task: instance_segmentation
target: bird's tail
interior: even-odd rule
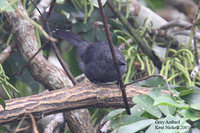
[[[79,35],[69,31],[66,31],[57,29],[54,31],[53,32],[54,35],[64,39],[65,40],[71,44],[77,47],[80,46],[85,42],[87,41],[80,37]]]

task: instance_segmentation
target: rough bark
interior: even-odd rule
[[[52,91],[30,96],[12,99],[13,100],[7,100],[6,103],[6,107],[5,111],[0,105],[0,124],[7,123],[19,120],[26,114],[30,113],[37,119],[38,119],[49,114],[51,114],[57,112],[68,111],[82,108],[95,107],[116,107],[114,108],[124,107],[124,105],[121,94],[120,89],[115,85],[99,85],[93,84],[89,82],[85,82],[87,83],[82,83],[74,87],[66,89],[61,89]],[[146,88],[137,86],[133,86],[131,85],[126,88],[127,96],[129,101],[129,105],[133,105],[132,101],[131,99],[135,96],[141,94],[147,94],[150,92],[151,88]],[[80,121],[80,125],[86,125],[89,123],[83,123],[83,121]],[[163,93],[168,93],[168,91],[163,91]],[[82,112],[86,112],[84,111],[82,110]],[[76,129],[79,130],[81,129]]]

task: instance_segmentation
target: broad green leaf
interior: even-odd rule
[[[154,123],[144,132],[147,133],[160,133],[159,130],[155,129],[155,123]]]
[[[160,92],[160,88],[155,88],[151,90],[149,94],[149,97],[150,95],[153,99],[162,95],[161,90]]]
[[[186,120],[188,120],[195,121],[200,119],[200,112],[191,110],[181,110],[181,114],[183,115]]]
[[[200,112],[200,104],[191,104],[190,106],[192,109],[199,110]]]
[[[146,95],[137,95],[139,96],[135,96],[133,99],[133,102],[139,105],[143,108],[144,108],[145,112],[146,111],[157,118],[160,118],[162,114],[158,108],[157,106],[153,107],[153,103],[154,101],[150,96]]]
[[[112,123],[111,121],[110,126],[114,129],[118,128],[119,126],[123,126],[131,124],[141,120],[143,120],[147,118],[137,116],[134,114],[132,115],[123,115],[120,117],[115,118],[117,119],[112,120]]]
[[[99,8],[98,1],[99,0],[90,0],[90,1],[95,7]],[[106,3],[107,0],[101,0],[102,6]]]
[[[183,99],[187,102],[185,103],[192,104],[198,104],[200,100],[200,93],[191,93],[193,94],[189,94],[183,97]]]
[[[131,114],[133,114],[137,116],[141,116],[144,112],[144,108],[143,110],[139,105],[137,105],[133,106],[130,110],[131,110]]]
[[[179,92],[179,97],[181,97],[189,94],[194,92],[196,90],[192,89],[191,89],[187,87],[175,87],[174,89]]]
[[[110,112],[109,113],[104,119],[103,122],[104,120],[104,122],[109,120],[118,115],[124,111],[126,110],[124,109],[117,109],[115,110],[114,110]]]
[[[5,109],[6,105],[4,99],[0,97],[0,102],[1,106]]]
[[[176,107],[165,105],[158,105],[158,107],[160,110],[165,116],[172,115],[175,113],[176,109]]]
[[[155,120],[151,119],[146,119],[148,120],[143,120],[136,122],[135,123],[123,126],[112,131],[112,133],[133,133],[141,130],[149,126],[155,122]]]
[[[167,96],[161,96],[157,98],[156,97],[153,105],[167,105],[180,108],[183,109],[187,109],[190,107],[188,105],[182,102],[179,103],[173,100],[171,97]]]
[[[187,87],[177,86],[179,87],[175,87],[174,89],[179,92],[183,91],[184,90],[191,90],[191,89]]]
[[[165,81],[160,77],[154,77],[150,78],[147,80],[145,80],[141,82],[140,81],[140,85],[146,87],[158,87],[156,86],[165,84]]]
[[[176,108],[171,106],[165,105],[158,105],[158,107],[162,113],[164,113],[167,117],[169,115],[173,115],[175,113],[176,109]],[[161,93],[160,89],[161,91],[161,88],[155,88],[151,90],[149,94],[153,99],[154,99],[160,96],[164,95],[166,94]],[[165,87],[162,87],[162,89],[167,89],[166,85]]]
[[[184,90],[180,92],[179,97],[180,97],[193,93],[195,91],[192,89],[188,90]]]

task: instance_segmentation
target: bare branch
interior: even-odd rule
[[[118,89],[117,85],[101,85],[93,84],[89,82],[85,82],[73,87],[69,89],[62,89],[43,93],[26,97],[23,97],[10,100],[6,100],[6,107],[5,111],[0,105],[0,124],[7,123],[15,121],[22,119],[25,114],[31,113],[34,117],[36,119],[38,119],[42,117],[52,113],[72,110],[83,108],[94,107],[124,107],[124,105],[120,89]],[[126,89],[129,105],[133,105],[131,98],[135,96],[141,94],[146,94],[150,92],[151,88],[145,88],[131,85],[126,87]],[[165,93],[169,93],[169,91],[162,91]]]

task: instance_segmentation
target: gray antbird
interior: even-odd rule
[[[69,31],[58,30],[54,31],[55,35],[59,37],[64,39],[71,44],[76,47],[77,51],[77,56],[80,68],[89,80],[94,83],[103,83],[115,81],[117,80],[117,75],[116,70],[114,66],[111,53],[109,47],[108,42],[106,41],[91,43],[88,42],[82,38],[77,34],[71,32]],[[121,74],[122,75],[126,72],[127,68],[127,65],[123,55],[119,49],[115,46],[114,47],[115,52],[117,59],[117,63],[118,63]]]

